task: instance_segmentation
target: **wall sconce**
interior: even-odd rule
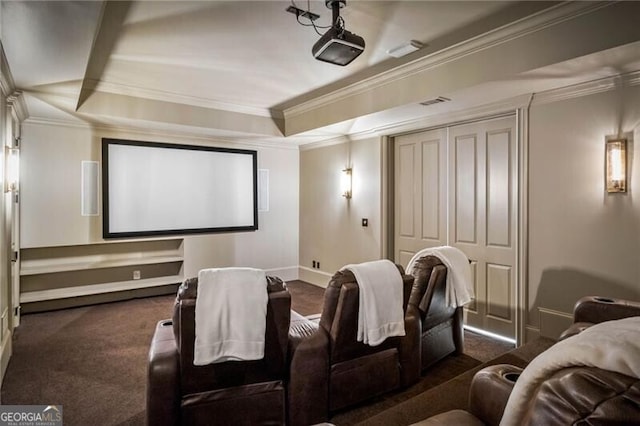
[[[18,190],[19,171],[19,149],[11,147],[5,146],[5,163],[6,167],[5,184],[5,192],[10,192]]]
[[[626,139],[606,140],[606,189],[608,193],[626,192],[627,181],[626,174],[627,153],[626,149],[627,145]]]
[[[352,168],[347,168],[342,170],[341,181],[341,195],[347,199],[351,199],[352,195]]]

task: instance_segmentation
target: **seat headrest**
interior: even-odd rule
[[[176,302],[189,299],[195,300],[197,296],[198,278],[195,277],[185,279],[183,283],[179,287],[176,298]],[[267,293],[273,293],[286,290],[286,285],[279,277],[267,276]]]

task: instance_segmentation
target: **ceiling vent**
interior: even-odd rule
[[[422,102],[420,102],[420,105],[427,106],[434,105],[432,104],[437,104],[450,101],[451,99],[445,97],[439,96],[439,97]]]

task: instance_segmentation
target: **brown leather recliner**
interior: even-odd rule
[[[462,354],[464,349],[463,314],[463,307],[454,308],[447,306],[445,297],[446,291],[446,285],[447,269],[440,259],[434,256],[428,255],[418,259],[409,273],[415,277],[415,281],[408,304],[408,312],[412,315],[419,317],[421,321],[421,367],[423,371],[451,353]]]
[[[265,340],[265,355],[263,359],[252,361],[231,361],[200,366],[193,365],[195,330],[195,304],[197,293],[197,278],[187,279],[179,288],[174,307],[173,319],[161,321],[157,324],[149,354],[147,394],[147,425],[283,425],[286,421],[285,379],[287,374],[287,337],[290,319],[290,295],[279,278],[267,277],[268,299]]]
[[[605,424],[636,425],[640,424],[640,378],[598,368],[581,366],[561,369],[541,383],[538,387],[526,410],[524,425],[540,425]],[[469,411],[455,410],[440,414],[415,424],[414,426],[455,425],[497,425],[501,422],[506,405],[516,381],[523,369],[508,365],[495,365],[483,369],[474,376],[469,393]],[[574,323],[560,338],[566,338],[578,333],[590,325],[606,321],[620,319],[632,316],[640,316],[640,303],[622,300],[596,297],[585,297],[578,301],[574,309]]]
[[[359,288],[352,271],[338,271],[331,279],[325,292],[323,308],[319,324],[301,320],[292,322],[290,333],[290,379],[288,391],[290,426],[309,425],[328,421],[330,413],[370,398],[416,382],[420,375],[419,345],[420,339],[419,318],[407,314],[406,308],[414,279],[398,265],[403,281],[403,288],[405,316],[405,336],[389,338],[377,346],[370,346],[356,341],[359,300]]]

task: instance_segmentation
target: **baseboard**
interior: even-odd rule
[[[573,324],[573,316],[571,313],[567,313],[546,308],[538,307],[540,322],[540,336],[557,339],[561,334],[564,331]]]
[[[4,337],[1,344],[0,353],[0,385],[2,384],[8,365],[10,357],[12,353],[12,333],[9,331]]]
[[[333,275],[319,270],[315,270],[307,267],[300,266],[298,267],[299,273],[299,277],[298,279],[312,284],[324,288],[326,288],[332,276]]]
[[[525,332],[524,341],[525,344],[535,340],[540,337],[540,330],[539,328],[527,325],[525,328]]]
[[[292,266],[290,267],[276,268],[270,269],[266,269],[265,271],[267,275],[276,276],[280,278],[284,281],[290,281],[299,279],[298,266]]]

